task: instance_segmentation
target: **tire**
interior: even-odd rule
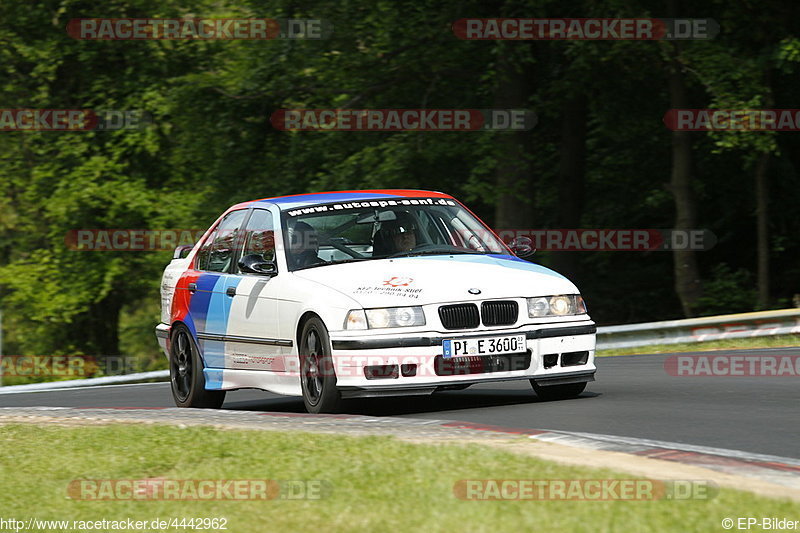
[[[337,388],[337,384],[331,352],[331,345],[327,329],[319,317],[312,317],[305,322],[302,329],[299,348],[301,375],[301,385],[303,400],[307,411],[312,414],[329,413],[338,413],[341,408],[341,395]]]
[[[205,390],[204,366],[197,347],[189,330],[185,325],[180,324],[175,326],[171,335],[170,350],[170,379],[172,393],[176,406],[186,408],[210,408],[217,409],[221,407],[224,401],[226,392],[217,390]]]
[[[585,389],[587,385],[587,382],[579,383],[574,383],[559,385],[541,386],[536,384],[534,380],[531,380],[531,385],[539,398],[544,401],[551,401],[569,399],[578,397]]]

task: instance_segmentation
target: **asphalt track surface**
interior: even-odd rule
[[[553,402],[540,402],[527,382],[518,382],[475,385],[465,390],[442,392],[429,397],[407,397],[349,400],[344,408],[347,413],[382,417],[395,416],[460,421],[522,429],[542,429],[596,433],[717,447],[800,459],[800,377],[674,377],[665,372],[664,361],[670,354],[598,358],[596,379],[578,399]],[[155,383],[0,395],[0,407],[39,406],[103,408],[114,407],[174,407],[168,383]],[[223,409],[278,412],[304,412],[302,400],[254,390],[228,392]],[[740,355],[800,355],[800,348],[715,352]]]

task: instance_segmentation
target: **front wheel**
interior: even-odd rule
[[[533,380],[531,380],[531,384],[538,397],[542,400],[547,401],[568,399],[577,397],[583,392],[587,384],[586,382],[580,383],[572,383],[568,384],[543,386],[539,385]]]
[[[205,379],[203,373],[203,363],[190,331],[185,325],[179,324],[174,327],[172,334],[170,346],[170,373],[171,389],[175,403],[178,407],[211,408],[220,408],[225,398],[225,391],[205,390]]]
[[[314,414],[339,412],[341,405],[341,396],[336,385],[336,379],[331,351],[331,345],[326,327],[319,317],[311,317],[304,325],[301,335],[301,341],[299,349],[300,356],[301,382],[302,393],[305,406],[308,412]]]

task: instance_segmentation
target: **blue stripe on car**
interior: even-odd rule
[[[227,326],[233,299],[225,293],[226,288],[230,286],[236,287],[240,281],[238,277],[221,274],[202,273],[197,280],[197,291],[191,298],[188,315],[194,322],[195,334],[200,333],[223,335],[227,334]],[[224,343],[220,341],[199,339],[198,344],[206,367],[213,368],[222,368],[226,367]]]
[[[221,369],[207,368],[203,370],[205,381],[205,389],[210,390],[218,390],[222,389],[224,378],[224,371]]]

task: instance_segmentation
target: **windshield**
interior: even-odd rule
[[[376,200],[333,203],[291,210],[283,212],[285,252],[289,269],[294,270],[339,263],[406,256],[460,254],[509,254],[508,249],[491,231],[455,200],[441,198],[399,198],[388,200]]]

